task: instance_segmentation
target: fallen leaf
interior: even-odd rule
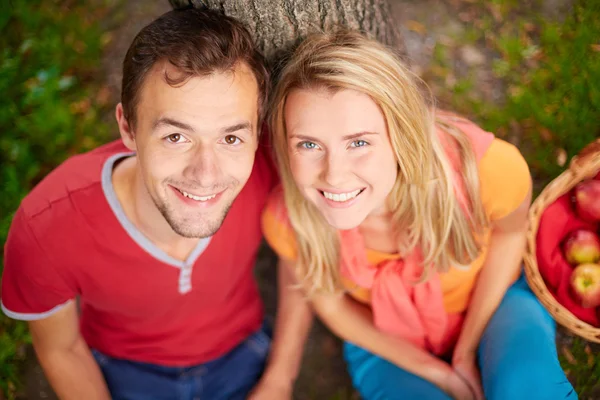
[[[514,85],[510,85],[507,91],[512,98],[517,98],[521,96],[523,94],[524,90],[522,87]]]
[[[450,73],[449,72],[445,79],[445,85],[449,88],[451,89],[455,87],[457,82],[457,79],[454,74]]]
[[[577,365],[577,361],[574,356],[570,350],[567,346],[563,346],[562,349],[562,353],[570,364],[575,365]]]
[[[453,47],[456,45],[456,41],[452,38],[450,36],[444,35],[440,35],[438,38],[438,42],[442,45],[449,47]]]
[[[96,96],[96,101],[99,105],[103,106],[107,104],[110,98],[111,93],[110,88],[106,85],[104,85],[104,86],[100,88]]]
[[[471,22],[474,18],[473,13],[471,12],[463,11],[458,14],[460,20],[464,22]]]
[[[425,35],[427,32],[427,28],[422,23],[412,20],[406,21],[406,25],[408,29],[417,33],[421,35]]]
[[[501,13],[500,5],[498,4],[492,3],[488,3],[487,6],[493,17],[496,22],[502,22],[503,20],[502,11]]]
[[[70,104],[70,109],[72,113],[77,114],[82,114],[86,113],[89,109],[91,105],[91,102],[89,98],[84,99]]]
[[[102,47],[106,46],[111,43],[114,37],[113,33],[111,32],[105,32],[101,37],[100,39]]]
[[[549,142],[552,140],[553,136],[553,134],[547,128],[543,127],[542,127],[539,132],[539,133],[541,137],[544,141]]]
[[[470,66],[475,66],[484,64],[486,59],[484,54],[479,50],[475,47],[470,45],[464,45],[460,50],[461,57],[465,63],[466,63]]]
[[[600,44],[592,44],[591,47],[592,51],[596,52],[600,52]]]
[[[75,51],[80,54],[84,53],[87,47],[87,45],[84,41],[78,40],[72,45],[72,46]]]
[[[567,151],[562,148],[560,148],[556,150],[556,163],[561,167],[562,167],[566,164],[567,158]]]
[[[595,357],[589,344],[587,344],[585,348],[585,353],[586,353],[588,357],[587,362],[587,366],[589,367],[593,367],[595,363],[596,362]]]
[[[448,72],[448,70],[438,65],[433,65],[430,69],[431,73],[435,76],[439,77],[443,77],[447,76]]]

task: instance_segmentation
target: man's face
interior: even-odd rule
[[[207,76],[193,77],[180,86],[172,87],[164,80],[165,69],[172,78],[178,71],[169,63],[161,63],[154,66],[143,84],[140,100],[137,107],[137,121],[133,134],[138,159],[139,173],[153,202],[175,232],[183,237],[198,238],[211,236],[219,229],[232,203],[249,178],[253,165],[257,146],[258,88],[254,75],[246,64],[240,62],[233,71],[217,72]]]

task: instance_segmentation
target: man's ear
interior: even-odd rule
[[[125,117],[123,108],[122,103],[118,103],[116,107],[115,114],[116,119],[118,124],[120,135],[124,144],[129,150],[136,151],[135,135],[132,130],[131,126]]]

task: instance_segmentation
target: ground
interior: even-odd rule
[[[473,1],[457,0],[392,0],[392,9],[405,40],[411,68],[431,85],[434,94],[438,95],[443,105],[451,93],[450,89],[461,76],[468,73],[475,77],[474,94],[487,101],[503,102],[505,89],[501,80],[492,74],[492,52],[481,44],[456,42],[472,25],[475,17],[467,7]],[[312,331],[307,346],[302,368],[295,392],[295,398],[303,400],[314,399],[351,399],[359,397],[353,392],[342,358],[340,342],[321,325],[316,323]],[[144,1],[130,0],[114,15],[117,22],[111,21],[107,28],[110,33],[110,43],[102,63],[105,73],[105,81],[113,99],[117,100],[120,88],[120,72],[123,56],[135,34],[146,24],[169,8],[167,0]],[[273,317],[276,304],[274,254],[264,245],[261,250],[256,272],[260,283],[268,315]],[[24,399],[55,399],[31,350],[25,379],[26,391]],[[451,50],[451,73],[445,75],[445,82],[432,78],[441,74],[431,66],[435,56],[434,49],[438,43],[446,44]],[[560,18],[572,3],[567,0],[549,0],[543,2],[542,12],[550,18]],[[562,348],[572,339],[560,331],[558,346]],[[507,139],[518,145],[520,138],[516,131],[508,135]]]

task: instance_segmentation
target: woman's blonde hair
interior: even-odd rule
[[[288,216],[297,240],[297,273],[309,291],[338,292],[341,288],[339,276],[340,251],[337,231],[327,223],[315,206],[302,196],[291,175],[284,111],[287,96],[295,89],[329,90],[333,93],[339,90],[350,89],[369,95],[380,108],[386,120],[391,144],[398,163],[398,178],[388,198],[401,253],[406,254],[417,246],[421,249],[424,263],[422,279],[426,279],[433,268],[440,272],[447,271],[450,266],[467,267],[481,252],[481,238],[488,223],[480,197],[478,176],[475,157],[469,139],[460,131],[445,123],[436,120],[435,112],[420,87],[422,83],[391,51],[379,43],[353,31],[339,31],[334,33],[312,35],[297,48],[282,71],[272,102],[270,124],[276,158],[281,176]],[[455,169],[445,152],[448,144],[444,145],[436,133],[436,124],[441,124],[456,151],[459,170]],[[465,213],[455,193],[457,174],[463,172],[465,204],[469,212]]]

